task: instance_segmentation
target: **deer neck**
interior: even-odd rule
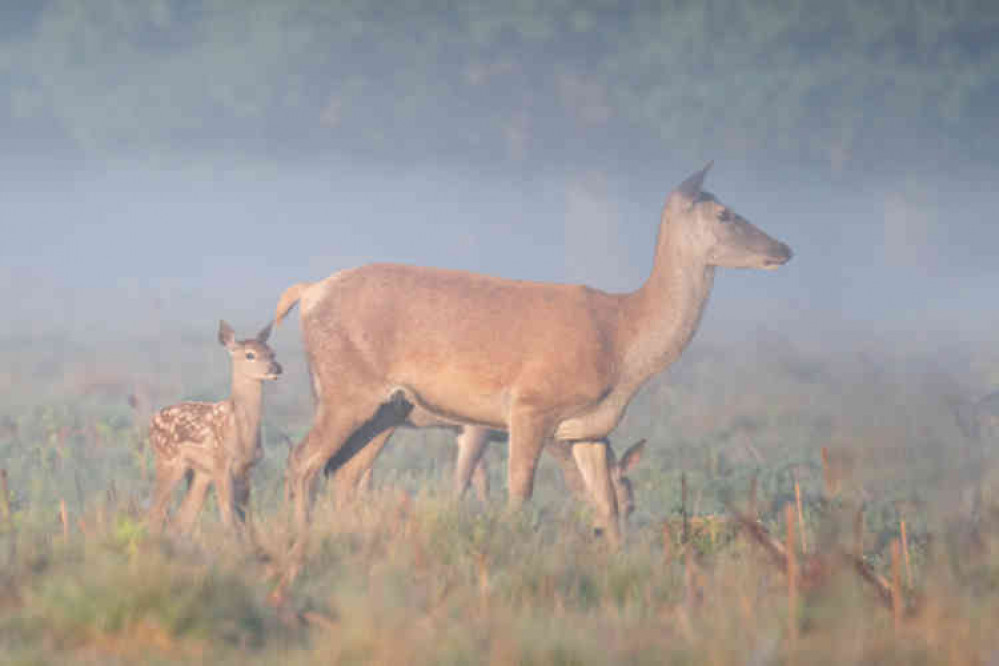
[[[258,379],[248,378],[233,371],[232,388],[230,399],[232,403],[239,444],[240,448],[256,448],[262,412],[262,381]]]
[[[636,385],[640,385],[675,361],[692,338],[698,327],[713,284],[715,267],[708,264],[700,254],[691,251],[681,225],[671,223],[668,209],[661,222],[652,271],[645,283],[628,297],[624,325],[630,328],[624,338],[628,343],[625,358],[625,372]]]

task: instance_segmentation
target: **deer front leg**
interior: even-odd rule
[[[576,442],[572,444],[572,454],[587,486],[591,500],[597,513],[597,530],[605,531],[613,547],[618,547],[621,542],[621,537],[618,516],[618,509],[611,474],[607,443],[603,441],[593,442]]]
[[[193,527],[195,521],[203,506],[211,480],[210,476],[202,472],[194,472],[194,477],[178,512],[176,522],[178,530],[184,534],[189,533]]]
[[[289,564],[277,587],[271,595],[272,602],[280,602],[285,596],[287,589],[297,576],[299,570],[304,563],[312,498],[312,488],[317,475],[343,446],[351,435],[363,425],[367,417],[375,413],[380,403],[372,402],[366,409],[340,401],[336,410],[328,410],[321,407],[315,422],[306,437],[291,453],[286,474],[286,499],[293,503],[295,537],[288,556]]]
[[[485,428],[473,426],[465,426],[457,439],[459,449],[454,472],[454,483],[453,492],[455,499],[460,499],[465,493],[472,478],[473,472],[477,473],[476,485],[480,500],[485,501],[488,487],[478,487],[480,484],[487,486],[488,482],[481,467],[482,455],[487,443],[489,431]]]
[[[215,484],[216,494],[221,520],[226,530],[237,531],[238,535],[242,537],[242,521],[237,519],[235,503],[237,481],[231,468],[228,464],[223,464],[216,472]]]
[[[534,477],[541,449],[549,429],[548,418],[532,409],[523,407],[514,407],[511,414],[509,436],[508,483],[508,508],[516,509],[532,497]]]
[[[577,499],[590,499],[588,488],[573,454],[573,445],[567,442],[553,439],[546,444],[545,451],[558,464],[563,480],[567,487]]]

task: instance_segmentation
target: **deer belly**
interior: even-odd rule
[[[391,392],[401,391],[406,399],[413,404],[413,409],[409,416],[408,421],[419,428],[434,425],[479,425],[502,428],[506,427],[505,406],[508,402],[502,395],[488,394],[477,394],[473,391],[457,395],[451,395],[446,392],[429,392],[425,390],[419,391],[409,386],[395,386]]]

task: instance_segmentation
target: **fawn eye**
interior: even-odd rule
[[[251,351],[247,351],[245,355],[245,358],[249,360],[254,360],[256,357],[255,353]]]

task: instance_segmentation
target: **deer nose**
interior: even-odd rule
[[[793,256],[793,252],[787,244],[780,242],[779,245],[779,253],[782,261],[785,262],[789,261]]]
[[[272,374],[277,375],[282,374],[283,370],[281,365],[274,361],[271,365],[271,370]]]

